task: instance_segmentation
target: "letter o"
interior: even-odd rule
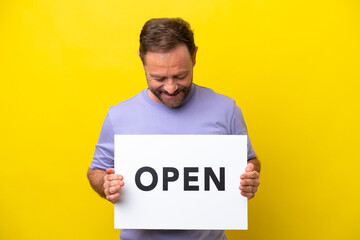
[[[153,168],[149,167],[141,167],[136,173],[135,178],[135,182],[138,188],[143,191],[148,191],[153,190],[156,186],[158,181],[158,177],[156,172]],[[148,186],[144,186],[141,182],[140,177],[141,179],[141,175],[145,172],[149,172],[152,176],[153,180],[151,184]]]

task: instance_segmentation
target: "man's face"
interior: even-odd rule
[[[144,68],[147,80],[149,97],[156,102],[164,104],[169,107],[178,107],[190,92],[193,79],[193,67],[195,63],[195,55],[193,61],[191,58],[188,50],[185,45],[182,44],[169,51],[164,53],[158,52],[148,52],[145,56],[145,63]]]

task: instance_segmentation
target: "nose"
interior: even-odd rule
[[[164,89],[167,93],[172,94],[173,94],[178,90],[178,86],[176,82],[172,79],[168,79],[166,83],[165,84]]]

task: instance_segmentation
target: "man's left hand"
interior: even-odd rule
[[[259,178],[259,172],[255,171],[254,168],[254,164],[252,163],[248,163],[245,170],[246,172],[241,175],[240,178],[241,180],[239,189],[241,190],[241,194],[246,197],[248,198],[248,200],[254,197],[260,183]]]

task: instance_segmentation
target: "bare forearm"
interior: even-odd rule
[[[255,157],[255,158],[248,160],[248,163],[253,163],[254,165],[254,170],[258,172],[259,173],[260,173],[261,167],[260,161]]]
[[[105,198],[106,196],[104,190],[104,176],[106,175],[106,171],[98,169],[89,169],[87,173],[87,176],[92,187],[100,196]]]

